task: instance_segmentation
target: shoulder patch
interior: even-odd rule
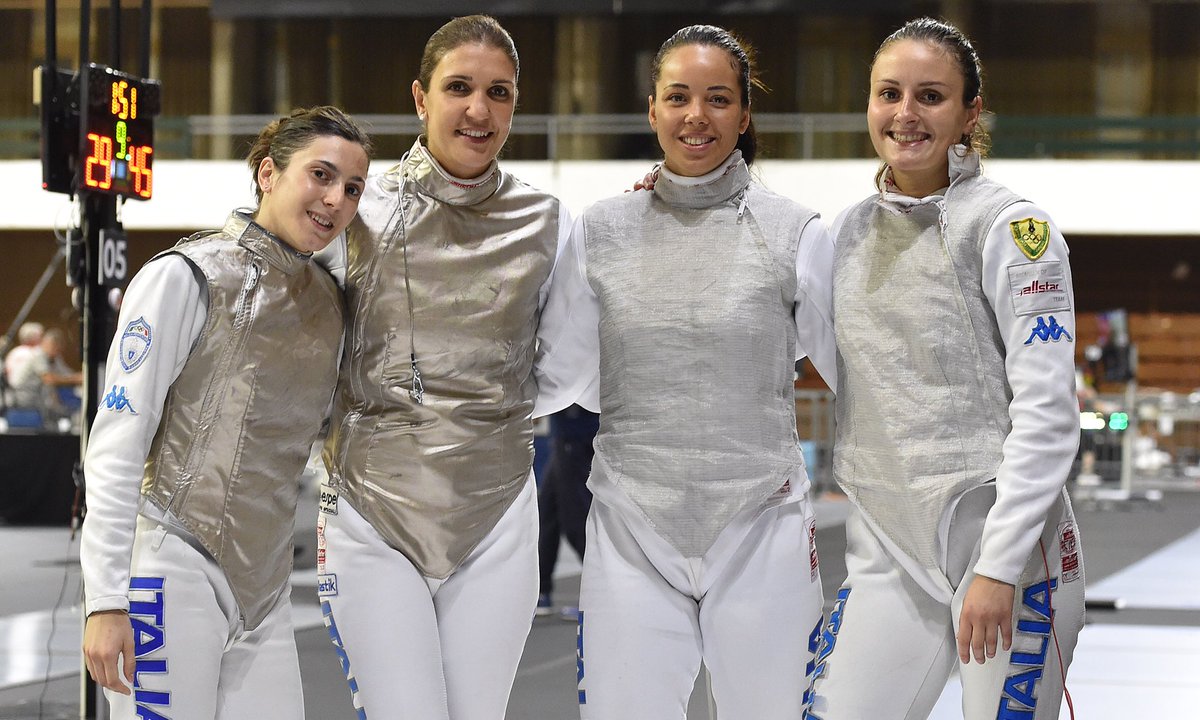
[[[1044,254],[1048,246],[1049,238],[1049,222],[1030,217],[1016,221],[1010,223],[1010,231],[1016,244],[1023,254],[1031,260],[1037,260]]]
[[[1011,299],[1014,315],[1023,316],[1070,310],[1072,305],[1066,287],[1062,261],[1053,261],[1022,263],[1007,267]]]
[[[127,372],[133,372],[142,364],[148,355],[152,344],[152,329],[149,323],[142,316],[128,324],[121,337],[119,345],[120,362],[123,369]]]

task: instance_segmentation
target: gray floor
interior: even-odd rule
[[[69,608],[53,616],[49,609],[77,605],[78,591],[77,543],[70,541],[66,530],[47,528],[0,528],[5,583],[0,583],[0,720],[79,718],[79,677],[73,673],[78,661],[79,620]],[[1089,587],[1121,572],[1200,528],[1200,492],[1194,481],[1169,485],[1161,502],[1075,502],[1081,529]],[[555,617],[535,619],[510,701],[508,717],[514,720],[567,720],[578,717],[575,699],[574,626]],[[293,591],[299,614],[308,618],[310,626],[297,632],[309,720],[352,720],[347,688],[323,627],[310,625],[315,609],[311,588],[300,585]],[[818,502],[821,572],[828,604],[844,574],[843,500],[822,497]],[[1200,609],[1171,609],[1169,601],[1163,608],[1089,609],[1088,622],[1097,626],[1166,627],[1200,629]],[[573,558],[569,558],[555,600],[574,605],[579,578],[571,572]],[[687,720],[711,720],[707,696],[701,684],[696,692]],[[58,617],[51,635],[49,622]],[[1175,717],[1195,717],[1184,711]]]

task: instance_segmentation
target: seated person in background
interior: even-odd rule
[[[59,388],[79,385],[82,381],[82,375],[68,367],[62,355],[64,333],[58,329],[43,330],[39,323],[25,323],[19,334],[22,344],[10,353],[5,363],[9,388],[7,400],[10,408],[36,411],[41,424],[69,416],[72,409],[60,399]],[[36,344],[28,344],[26,339],[37,339]]]
[[[38,357],[42,355],[41,344],[45,328],[39,323],[26,321],[18,331],[19,345],[9,352],[4,361],[4,370],[7,387],[5,399],[10,407],[33,407],[37,405],[36,397],[40,392],[41,383],[37,372],[30,372],[31,366]]]
[[[44,420],[55,420],[69,417],[78,407],[78,403],[69,403],[60,391],[79,386],[83,381],[82,373],[69,367],[63,357],[64,332],[54,327],[46,332],[41,342],[42,358],[40,363],[41,401],[40,407]]]

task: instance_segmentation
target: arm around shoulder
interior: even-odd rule
[[[836,350],[833,326],[833,266],[834,248],[830,231],[818,216],[811,219],[802,229],[796,255],[796,294],[793,310],[798,340],[797,359],[807,355],[830,390],[837,391]]]
[[[535,369],[539,392],[534,412],[535,416],[547,415],[577,403],[592,411],[598,411],[598,393],[588,392],[588,388],[596,388],[599,375],[599,300],[587,279],[584,219],[582,215],[576,219],[552,274],[547,300],[540,317],[538,333],[538,347]]]

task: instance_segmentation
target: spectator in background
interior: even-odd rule
[[[561,540],[564,536],[581,560],[584,556],[586,519],[591,503],[591,493],[586,486],[594,453],[592,442],[599,428],[599,415],[575,404],[550,416],[550,429],[552,448],[546,472],[542,480],[538,496],[539,522],[539,595],[536,613],[540,617],[553,614],[553,576]],[[576,621],[578,608],[563,607],[562,612],[563,619]]]
[[[8,405],[12,408],[36,411],[38,419],[35,423],[44,425],[69,416],[71,408],[59,398],[59,388],[79,385],[82,381],[81,374],[67,366],[62,355],[64,333],[58,329],[45,330],[40,323],[25,323],[18,334],[22,344],[10,352],[5,364],[9,384]]]
[[[30,365],[42,354],[41,343],[45,328],[38,322],[26,322],[18,329],[18,340],[20,344],[9,352],[4,361],[4,371],[8,388],[5,399],[10,407],[36,407],[36,397],[41,387],[38,373],[29,373]]]
[[[64,391],[77,387],[83,382],[82,373],[69,367],[63,356],[63,349],[65,336],[62,330],[55,328],[49,330],[44,334],[41,345],[44,362],[41,378],[42,391],[41,395],[43,419],[47,421],[69,418],[73,411],[78,408],[79,402],[71,402],[70,396],[64,397]]]

